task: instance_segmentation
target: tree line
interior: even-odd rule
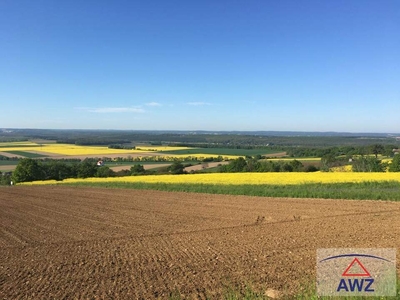
[[[226,165],[220,166],[220,172],[226,173],[239,172],[304,172],[311,172],[319,170],[314,166],[309,166],[305,168],[303,164],[299,160],[285,161],[262,161],[252,158],[245,159],[241,157],[232,161]]]
[[[314,147],[318,148],[339,146],[367,146],[373,144],[380,144],[385,145],[397,143],[395,137],[382,134],[366,134],[322,133],[276,132],[206,132],[200,131],[196,132],[182,131],[169,132],[163,131],[145,131],[123,130],[61,130],[39,129],[13,129],[6,132],[0,132],[0,140],[7,141],[36,139],[55,140],[61,143],[66,143],[82,145],[99,145],[122,144],[130,144],[133,146],[138,143],[169,144],[189,144],[197,146],[206,144],[224,148],[229,147],[254,147],[272,145],[296,148],[301,147]]]
[[[12,174],[12,179],[16,182],[27,182],[39,180],[62,180],[68,178],[102,177],[102,170],[96,166],[96,163],[88,159],[81,162],[74,162],[50,161],[46,162],[28,158],[25,158],[20,160]]]
[[[393,157],[394,155],[393,149],[397,149],[399,147],[397,145],[393,144],[384,145],[380,144],[370,144],[372,145],[358,146],[345,146],[325,147],[321,148],[309,147],[294,147],[286,148],[287,155],[294,157],[321,157],[330,155],[335,157],[342,156],[348,159],[354,156],[359,155],[375,155],[375,157],[381,155],[389,157]]]
[[[359,158],[354,160],[352,164],[352,168],[353,172],[383,172],[387,171],[392,172],[400,172],[400,155],[395,155],[391,163],[383,162],[375,157],[367,156],[363,156]]]
[[[29,158],[25,158],[20,160],[16,168],[12,173],[0,173],[0,185],[8,185],[13,181],[14,183],[35,181],[40,180],[62,180],[70,178],[107,177],[155,174],[155,171],[148,171],[144,169],[143,165],[138,164],[131,167],[130,170],[123,170],[116,172],[105,166],[97,166],[97,160],[91,159],[86,159],[82,161],[60,161],[54,160],[42,161]],[[267,161],[249,157],[247,158],[240,157],[226,165],[220,166],[218,171],[222,173],[239,172],[311,172],[318,171],[318,168],[312,165],[304,166],[299,160],[285,161]],[[351,162],[353,172],[400,172],[400,154],[395,155],[391,163],[384,162],[373,156],[362,156],[355,159]],[[342,158],[337,159],[333,156],[328,155],[321,158],[321,171],[329,171],[331,167],[349,164]],[[159,174],[182,174],[187,173],[183,170],[186,166],[181,162],[177,161],[170,166],[158,171]]]
[[[20,160],[14,171],[12,173],[8,172],[4,174],[0,173],[0,184],[5,185],[9,185],[13,180],[13,183],[29,182],[41,180],[54,180],[61,181],[68,178],[110,177],[116,177],[136,175],[154,174],[157,172],[153,171],[145,170],[143,165],[138,164],[131,167],[130,170],[123,170],[116,172],[111,169],[107,166],[97,166],[97,160],[91,159],[87,159],[78,162],[76,161],[69,162],[52,160],[46,161],[37,160],[29,158],[25,158]],[[158,171],[159,174],[167,173],[176,174],[181,174],[185,173],[184,168],[187,167],[180,162],[174,162],[170,166]]]
[[[259,160],[255,158],[247,158],[245,159],[241,157],[232,161],[227,165],[221,166],[219,170],[221,172],[302,172],[314,172],[319,170],[329,172],[334,167],[338,167],[351,164],[353,172],[400,172],[400,154],[394,156],[391,163],[387,162],[383,162],[375,156],[362,156],[351,159],[351,161],[344,157],[336,157],[330,154],[322,156],[319,168],[313,165],[304,166],[299,160],[285,161],[271,161]]]

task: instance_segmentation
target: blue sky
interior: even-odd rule
[[[150,1],[105,1],[1,0],[0,5],[0,90],[1,112],[0,127],[11,128],[112,129],[153,130],[266,130],[372,132],[400,133],[400,1],[339,0],[331,1],[213,0],[191,1],[158,0]]]

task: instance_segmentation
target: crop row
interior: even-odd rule
[[[158,153],[162,153],[167,150],[176,149],[182,150],[183,149],[188,149],[187,147],[140,147],[137,149],[113,149],[103,146],[83,146],[68,144],[47,144],[25,143],[26,144],[18,143],[0,143],[0,152],[5,152],[12,153],[16,151],[40,151],[40,153],[48,153],[49,156],[56,155],[63,155],[67,156],[72,155],[97,155],[102,156],[110,154],[130,154],[134,156],[154,151],[154,154]],[[217,158],[220,154],[214,154],[202,153],[202,149],[189,149],[193,150],[188,154],[183,153],[181,154],[168,154],[168,156],[180,159],[181,158],[190,156],[198,159],[202,159],[210,157]],[[223,159],[235,159],[240,156],[235,155],[223,155]],[[32,157],[28,154],[22,156]],[[170,161],[174,159],[166,159]]]
[[[248,184],[251,185],[288,185],[314,183],[347,183],[372,182],[378,182],[393,181],[400,182],[400,173],[375,173],[331,172],[323,173],[319,172],[309,173],[284,172],[280,173],[215,173],[195,174],[173,175],[156,175],[134,176],[111,178],[97,178],[75,179],[66,179],[62,182],[50,181],[38,181],[28,184],[43,184],[66,183],[91,182],[129,182],[133,183],[138,182],[149,183],[194,184],[236,185]]]

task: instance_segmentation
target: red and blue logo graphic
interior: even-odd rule
[[[317,289],[320,295],[371,295],[371,296],[392,294],[394,288],[394,294],[396,289],[396,271],[392,252],[389,260],[386,256],[373,254],[369,254],[364,252],[373,252],[372,249],[366,249],[360,253],[351,252],[345,253],[336,253],[336,255],[328,255],[321,259],[321,253],[317,253],[318,258],[317,263]],[[324,250],[344,250],[349,249],[321,249]]]

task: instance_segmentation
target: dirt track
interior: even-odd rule
[[[162,163],[158,164],[143,164],[144,169],[147,170],[158,168],[167,167],[171,165],[173,163]],[[121,165],[110,167],[110,169],[116,172],[123,170],[130,170],[133,165],[131,164],[129,165]]]
[[[229,161],[223,161],[221,162],[212,162],[204,163],[188,167],[187,167],[184,169],[186,172],[197,171],[209,168],[213,168],[218,166],[221,165],[226,165],[230,163]]]
[[[8,172],[13,171],[16,167],[16,165],[0,165],[0,172]]]
[[[5,152],[0,152],[0,155],[3,156],[11,158],[15,157],[20,158],[24,158],[24,156],[19,155],[11,153]]]
[[[76,298],[127,299],[139,299],[168,298],[171,292],[179,292],[186,298],[219,298],[227,286],[241,286],[251,283],[255,289],[264,290],[268,288],[293,293],[306,278],[314,279],[316,248],[347,247],[399,247],[400,203],[388,202],[300,199],[286,199],[126,190],[60,187],[16,187],[0,188],[0,298],[11,299],[72,299]],[[265,217],[263,222],[255,222],[259,216]]]

